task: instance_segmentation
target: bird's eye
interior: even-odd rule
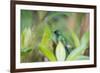
[[[55,30],[54,33],[59,36],[60,34],[59,30]]]
[[[58,30],[55,30],[54,33],[58,33]]]

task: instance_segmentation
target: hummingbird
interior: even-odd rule
[[[55,30],[54,33],[53,38],[53,42],[54,44],[53,45],[55,49],[54,48],[54,53],[55,55],[56,47],[59,41],[61,41],[63,44],[65,48],[66,52],[66,54],[70,54],[70,50],[71,52],[70,47],[71,47],[68,43],[67,39],[66,38],[59,30]]]

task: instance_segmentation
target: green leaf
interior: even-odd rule
[[[72,36],[70,37],[72,37],[75,47],[76,48],[80,46],[80,42],[78,36],[76,35],[74,31],[71,32]]]
[[[29,47],[30,42],[32,37],[32,32],[30,28],[25,28],[21,35],[21,47],[24,48]]]
[[[70,35],[69,31],[68,30],[65,34],[65,37],[67,41],[71,46],[72,48],[73,44],[73,41]]]
[[[50,43],[51,38],[52,34],[48,26],[45,26],[44,31],[44,33],[42,39],[41,44],[46,46],[47,47]]]
[[[81,46],[85,48],[89,47],[88,46],[89,40],[89,32],[85,32],[81,39]]]
[[[82,56],[82,55],[78,57],[77,60],[89,60],[89,57],[87,56]]]
[[[46,57],[51,61],[56,61],[56,58],[51,50],[45,47],[44,45],[40,44],[39,47],[40,50],[44,55]]]
[[[21,48],[21,49],[20,53],[21,51],[20,57],[21,55],[21,60],[22,62],[26,60],[29,55],[32,51],[32,49],[30,48]]]
[[[56,56],[58,61],[64,61],[66,57],[66,51],[62,43],[61,44],[60,40],[56,48]]]
[[[88,32],[84,33],[84,34],[81,40],[81,44],[80,47],[77,48],[73,50],[67,58],[67,60],[77,60],[78,58],[82,53],[84,51],[87,49],[88,41],[89,43],[89,32]]]
[[[23,53],[28,53],[33,50],[30,48],[22,48],[21,51]]]
[[[76,60],[82,51],[82,48],[80,47],[75,49],[68,55],[67,60]]]
[[[45,26],[44,31],[44,33],[40,44],[39,47],[40,50],[44,55],[46,57],[51,61],[56,61],[56,57],[54,56],[53,52],[50,47],[50,42],[51,36],[51,32],[48,26]]]
[[[24,30],[21,34],[21,48],[25,47],[24,46],[24,41],[25,37],[25,33]]]
[[[24,32],[21,32],[21,49],[24,48],[29,48],[33,49],[35,45],[33,45],[37,42],[34,42],[34,38],[35,40],[34,36],[35,37],[31,29],[32,28],[26,28],[22,31]]]

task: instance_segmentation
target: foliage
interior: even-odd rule
[[[66,57],[66,51],[62,43],[59,41],[56,48],[56,56],[58,61],[64,61]]]
[[[47,48],[51,48],[47,45],[50,45],[50,39],[52,34],[49,28],[47,27],[46,26],[44,31],[46,32],[44,32],[42,40],[39,46],[41,48],[39,48],[42,53],[51,61],[56,61],[56,59],[52,51],[50,51],[52,50]]]
[[[89,58],[89,56],[84,54],[87,49],[88,51],[89,45],[89,31],[84,32],[82,35],[82,37],[80,37],[80,34],[82,21],[84,18],[85,14],[83,13],[64,12],[48,11],[37,11],[25,10],[21,10],[21,59],[27,60],[26,59],[26,56],[29,57],[30,54],[32,57],[32,59],[30,59],[31,62],[36,61],[65,61],[84,60],[88,60]],[[73,25],[73,26],[68,23],[70,23],[69,18],[73,18],[73,14],[77,16],[75,17],[74,15],[74,20],[70,21],[76,24]],[[35,60],[35,54],[37,58]],[[74,27],[73,29],[71,28]],[[28,59],[30,58],[27,58]],[[22,61],[23,63],[23,60]]]
[[[84,34],[81,40],[81,45],[77,47],[79,48],[74,49],[69,55],[67,59],[68,60],[76,60],[81,54],[82,56],[82,52],[86,50],[88,46],[89,38],[89,33],[87,32],[85,33]]]

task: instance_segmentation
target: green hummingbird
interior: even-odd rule
[[[61,41],[63,44],[65,48],[66,52],[66,54],[70,54],[71,50],[70,49],[71,47],[66,38],[59,30],[55,30],[53,36],[53,42],[54,44],[53,45],[55,49],[54,50],[54,55],[55,53],[56,47],[59,41]]]

